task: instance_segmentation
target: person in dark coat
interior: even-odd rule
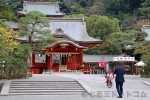
[[[116,75],[115,81],[116,83],[116,88],[119,95],[118,99],[119,98],[122,98],[123,90],[123,84],[125,81],[124,77],[125,71],[124,67],[123,66],[123,62],[119,62],[119,64],[117,68],[116,68],[114,72]]]

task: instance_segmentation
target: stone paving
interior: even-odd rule
[[[115,85],[115,81],[111,89],[106,86],[105,79],[105,78],[100,75],[96,74],[89,75],[81,74],[61,73],[54,73],[50,75],[47,74],[43,75],[33,75],[33,77],[28,79],[29,80],[42,80],[40,81],[49,80],[81,80],[85,83],[90,87],[92,91],[91,92],[92,94],[96,94],[96,96],[90,96],[86,94],[81,94],[81,96],[71,95],[73,96],[60,96],[37,96],[39,95],[33,96],[0,96],[0,100],[77,100],[75,99],[80,100],[142,100],[150,100],[150,86],[148,86],[144,84],[141,82],[139,81],[149,81],[150,79],[144,78],[140,78],[139,76],[131,75],[126,75],[125,77],[124,90],[124,97],[121,99],[116,98],[115,93],[116,90]],[[139,93],[139,97],[135,97],[133,96],[137,96],[138,92]],[[127,98],[127,94],[128,92],[128,96]],[[99,95],[102,94],[103,96]],[[110,97],[105,97],[108,96]],[[130,94],[132,95],[129,95]]]
[[[102,97],[107,100],[118,100],[114,94],[115,94],[116,90],[115,84],[115,80],[113,80],[113,84],[112,88],[108,88],[106,85],[105,80],[105,78],[100,75],[96,74],[98,75],[73,75],[61,74],[57,74],[57,75],[65,77],[74,78],[72,79],[83,80],[90,88],[91,86],[92,92],[90,93],[96,94],[96,96],[100,95],[100,94],[104,95],[99,97]],[[126,82],[124,84],[124,98],[123,96],[122,100],[141,100],[141,99],[145,100],[149,100],[150,98],[150,86],[148,86],[144,84],[141,82],[139,82],[143,80],[145,81],[149,81],[150,79],[146,78],[140,78],[139,76],[131,75],[125,75],[125,80]],[[139,94],[138,96],[137,98],[137,94]],[[97,97],[93,97],[93,99],[95,98]]]

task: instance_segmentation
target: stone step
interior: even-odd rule
[[[55,85],[40,85],[42,84],[38,85],[32,85],[28,84],[26,85],[11,85],[12,87],[15,86],[21,86],[19,87],[24,86],[33,86],[31,87],[35,86],[46,87],[51,87],[55,86],[53,87],[62,86],[75,87],[81,86],[79,85],[68,85],[70,84],[66,85],[61,85],[63,84]]]
[[[87,92],[57,92],[53,93],[55,92],[48,93],[44,93],[40,92],[41,93],[9,93],[9,95],[84,95],[82,94]]]
[[[51,87],[43,86],[39,87],[35,86],[12,86],[9,88],[57,88],[55,89],[60,88],[81,88],[81,86],[73,86],[75,87],[71,86],[55,86]]]
[[[21,82],[19,83],[26,82],[31,82],[29,83],[34,82],[67,82],[65,83],[70,82],[77,82],[75,80],[71,81],[64,80],[62,81],[56,81],[58,80],[54,81],[26,81],[20,80],[22,81],[11,81],[11,83],[16,82]]]
[[[11,82],[11,84],[60,84],[58,83],[65,84],[76,84],[76,82]]]
[[[59,84],[63,84],[63,85],[67,84],[74,85],[78,83],[63,83],[59,82],[61,83],[11,83],[11,85],[15,85],[15,84],[19,85],[23,85],[26,84],[24,85],[28,84],[35,85],[33,84],[37,85],[38,84],[47,85],[51,84],[49,85]]]
[[[71,87],[67,88],[65,87],[63,88],[10,88],[10,90],[36,90],[34,89],[39,90],[85,90],[82,88],[69,88]]]
[[[52,87],[56,88],[59,87],[57,88],[63,87],[67,87],[65,88],[69,87],[67,88],[72,87],[77,88],[78,87],[82,87],[79,85],[73,85],[75,86],[67,85],[50,85],[52,86],[48,85],[43,85],[45,86],[41,85],[21,85],[23,86],[17,85],[11,85],[10,88],[17,88],[21,87],[22,89],[22,87],[26,88],[27,87],[32,88],[37,87],[48,88],[52,88]]]
[[[59,85],[64,86],[69,86],[67,85],[72,86],[79,86],[80,84],[75,83],[77,84],[64,84],[58,83],[60,84],[10,84],[13,86],[19,85],[20,86],[28,85],[35,86],[35,85],[40,86],[38,85],[47,86],[51,86],[56,85],[54,86],[58,85],[57,86]]]
[[[11,81],[9,92],[9,95],[80,95],[84,92],[86,92],[86,90],[76,81]]]
[[[13,82],[66,82],[64,83],[70,82],[68,83],[73,82],[77,82],[75,81],[57,81],[59,80],[53,81],[54,80],[50,81],[10,81]]]
[[[80,84],[11,84],[11,86],[18,86],[16,85],[23,86],[30,86],[28,85],[33,86],[80,86]]]
[[[31,92],[84,92],[86,90],[10,90],[9,93],[15,92],[15,93],[19,92],[18,93]]]

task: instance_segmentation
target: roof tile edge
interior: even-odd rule
[[[28,1],[24,1],[24,3],[29,4],[37,4],[35,5],[39,4],[43,4],[46,5],[44,4],[50,5],[54,4],[52,5],[58,5],[59,2],[36,2]]]
[[[83,22],[85,21],[81,18],[46,18],[48,19],[53,22],[53,21],[56,22],[67,22],[65,21],[69,22],[67,21],[76,22]]]

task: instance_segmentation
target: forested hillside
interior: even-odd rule
[[[50,2],[59,2],[61,11],[67,14],[67,15],[72,14],[83,14],[87,16],[90,16],[91,14],[106,15],[106,16],[118,18],[120,22],[121,28],[124,31],[129,30],[133,28],[134,28],[134,24],[138,21],[144,20],[142,23],[146,23],[145,20],[150,20],[149,19],[150,13],[150,0],[30,0],[28,1],[33,1]],[[10,7],[13,11],[16,14],[18,10],[20,10],[22,9],[22,5],[24,0],[0,0],[0,5],[6,5]]]

